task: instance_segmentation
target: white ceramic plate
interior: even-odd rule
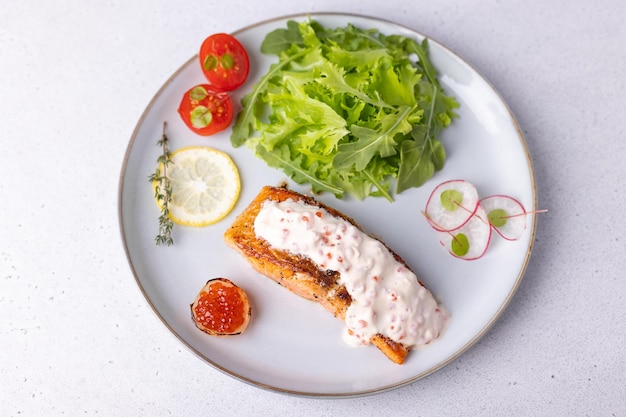
[[[445,168],[421,188],[402,193],[393,204],[382,198],[362,201],[340,201],[327,194],[320,199],[353,218],[369,232],[378,236],[403,257],[453,316],[443,338],[426,348],[412,352],[404,365],[395,365],[374,347],[352,348],[344,345],[341,339],[342,323],[316,304],[299,298],[251,269],[243,259],[223,243],[222,233],[264,185],[277,185],[286,179],[282,173],[268,167],[245,147],[233,149],[229,141],[230,130],[209,138],[197,137],[184,126],[176,111],[184,91],[204,80],[195,56],[183,65],[156,94],[138,123],[127,149],[120,180],[119,195],[120,227],[129,262],[138,284],[157,315],[173,334],[204,361],[229,375],[257,386],[285,393],[307,396],[358,396],[391,389],[418,380],[451,362],[477,341],[496,320],[510,301],[521,280],[530,255],[535,228],[534,216],[528,217],[528,229],[520,241],[510,242],[494,237],[487,255],[476,261],[454,259],[437,242],[435,234],[420,213],[430,192],[436,184],[449,179],[462,178],[475,183],[481,195],[508,194],[520,200],[529,211],[535,209],[536,200],[532,166],[523,137],[507,106],[490,85],[469,65],[453,52],[430,40],[431,58],[439,72],[442,87],[460,102],[459,117],[441,138],[449,154]],[[163,121],[167,121],[171,150],[188,145],[209,145],[229,153],[240,169],[243,187],[239,201],[230,215],[218,224],[202,229],[175,227],[173,247],[161,247],[154,244],[158,213],[147,177],[154,171],[160,150],[155,143],[161,136]],[[213,277],[228,277],[246,290],[252,303],[253,315],[250,325],[244,334],[230,338],[214,338],[197,330],[191,320],[189,305],[205,282]],[[233,96],[235,104],[256,82],[275,59],[258,53],[264,35],[276,28],[285,27],[287,19],[304,19],[308,16],[290,16],[257,24],[234,33],[250,53],[252,70],[248,82]],[[424,35],[390,22],[355,15],[315,14],[310,16],[329,27],[344,26],[349,23],[365,28],[377,28],[385,34],[397,33],[421,39]]]

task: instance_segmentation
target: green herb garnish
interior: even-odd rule
[[[167,175],[167,168],[172,162],[170,158],[170,153],[168,147],[168,141],[166,133],[166,122],[163,123],[163,131],[161,139],[157,141],[157,145],[162,148],[162,152],[157,159],[158,165],[155,172],[149,176],[149,180],[154,186],[154,195],[157,202],[161,209],[161,213],[159,217],[159,226],[158,233],[155,239],[156,245],[164,245],[171,246],[174,242],[171,235],[173,227],[173,222],[169,217],[169,204],[172,198],[172,190],[171,183]]]
[[[281,169],[297,183],[310,183],[314,192],[330,192],[340,198],[347,193],[361,199],[370,196],[383,196],[392,202],[392,195],[413,187],[419,187],[443,167],[446,155],[444,148],[437,136],[456,116],[454,110],[459,106],[455,99],[445,95],[436,77],[436,72],[428,58],[428,41],[417,42],[413,39],[398,35],[385,36],[376,30],[364,30],[351,25],[344,28],[327,29],[314,20],[301,22],[289,21],[286,28],[277,29],[266,36],[260,49],[263,53],[276,55],[280,58],[245,97],[230,139],[235,148],[245,144],[269,165]]]
[[[464,256],[469,252],[470,246],[469,240],[467,235],[463,233],[459,233],[454,235],[451,243],[451,249],[454,254],[460,257]]]

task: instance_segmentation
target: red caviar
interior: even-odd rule
[[[212,335],[233,335],[242,333],[247,326],[251,314],[251,310],[247,296],[244,291],[229,280],[225,278],[217,278],[209,281],[201,290],[195,300],[191,305],[192,317],[197,327],[201,330]]]

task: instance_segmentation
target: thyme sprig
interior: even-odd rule
[[[168,139],[166,133],[166,121],[163,124],[163,131],[161,139],[157,142],[157,146],[162,147],[162,152],[157,159],[158,164],[154,173],[149,176],[149,181],[154,184],[155,197],[161,208],[161,213],[159,217],[159,227],[157,236],[155,238],[156,245],[164,245],[171,246],[174,242],[172,236],[173,222],[169,216],[169,204],[172,198],[172,189],[170,180],[167,175],[168,166],[173,163],[170,157],[171,156],[168,146]]]

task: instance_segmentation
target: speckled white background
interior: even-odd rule
[[[626,163],[626,84],[625,77],[626,9],[621,1],[465,1],[348,0],[181,2],[161,0],[62,1],[5,1],[0,9],[0,376],[0,416],[150,415],[360,416],[464,416],[521,415],[626,416],[626,342]],[[242,383],[205,365],[172,337],[150,309],[137,286],[126,261],[119,232],[117,206],[118,179],[126,147],[139,116],[162,83],[197,50],[198,40],[215,31],[232,31],[266,18],[311,11],[353,12],[395,21],[428,35],[460,54],[490,80],[514,112],[526,137],[535,168],[539,206],[551,210],[539,217],[534,251],[524,279],[511,305],[487,335],[456,361],[431,376],[400,389],[364,398],[329,400],[299,398],[265,391]]]

